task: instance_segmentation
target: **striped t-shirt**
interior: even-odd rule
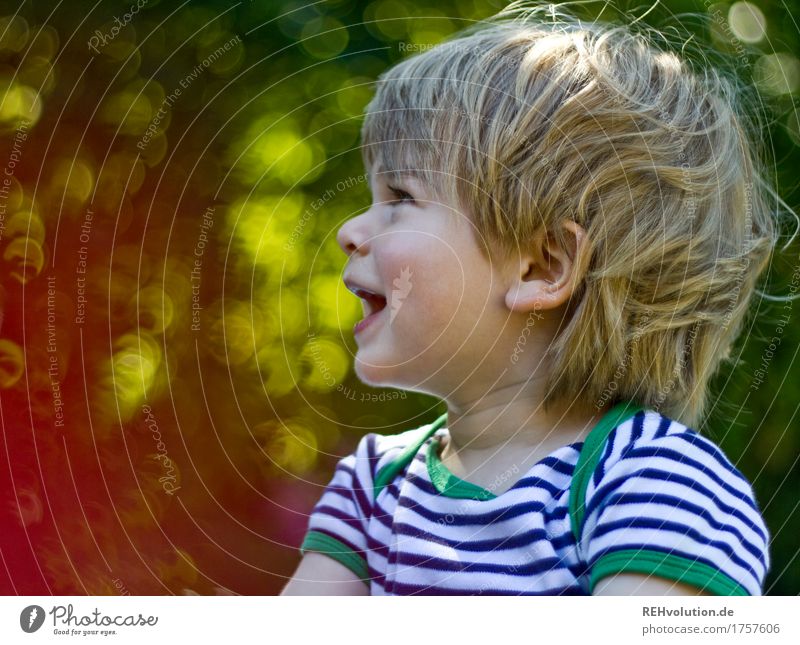
[[[584,442],[565,445],[533,464],[511,487],[498,495],[451,474],[439,458],[439,444],[446,432],[446,413],[432,423],[395,435],[366,434],[353,453],[339,461],[333,477],[312,512],[300,552],[317,551],[331,556],[357,574],[375,595],[445,594],[590,595],[599,579],[619,572],[635,572],[686,583],[718,595],[760,595],[769,565],[768,533],[749,483],[712,441],[658,412],[623,402],[610,409]]]

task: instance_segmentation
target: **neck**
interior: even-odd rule
[[[483,459],[509,451],[531,451],[537,448],[555,447],[582,440],[602,417],[605,410],[586,410],[573,404],[545,410],[541,403],[542,393],[536,391],[536,384],[529,381],[504,386],[493,390],[474,400],[448,400],[448,429],[449,439],[442,457],[457,453],[461,460],[467,460],[470,455]]]

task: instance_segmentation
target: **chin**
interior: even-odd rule
[[[354,371],[361,382],[367,385],[375,387],[393,387],[395,384],[393,380],[395,369],[391,367],[382,366],[369,361],[365,362],[360,360],[357,355],[354,364]]]
[[[402,365],[393,365],[385,366],[374,362],[364,361],[356,357],[354,364],[354,370],[359,380],[367,386],[379,388],[390,388],[436,396],[427,390],[423,378],[409,374],[408,370],[402,371]]]

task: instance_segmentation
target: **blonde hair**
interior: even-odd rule
[[[672,51],[659,49],[645,35],[620,26],[583,23],[551,8],[549,13],[506,11],[446,42],[400,62],[381,76],[361,129],[365,167],[414,172],[442,199],[457,205],[470,217],[489,254],[517,250],[542,229],[561,235],[560,221],[573,219],[586,230],[588,242],[574,269],[584,278],[569,303],[568,314],[548,351],[551,369],[544,406],[563,399],[579,399],[599,407],[630,399],[694,427],[704,415],[709,379],[728,356],[746,315],[757,281],[779,236],[767,203],[767,187],[760,173],[759,153],[738,103],[741,87],[711,67],[695,71]]]

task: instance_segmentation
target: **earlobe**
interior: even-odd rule
[[[567,290],[555,283],[546,279],[539,278],[526,280],[520,279],[507,291],[505,301],[510,311],[525,312],[539,310],[552,309],[564,303],[568,298]]]

